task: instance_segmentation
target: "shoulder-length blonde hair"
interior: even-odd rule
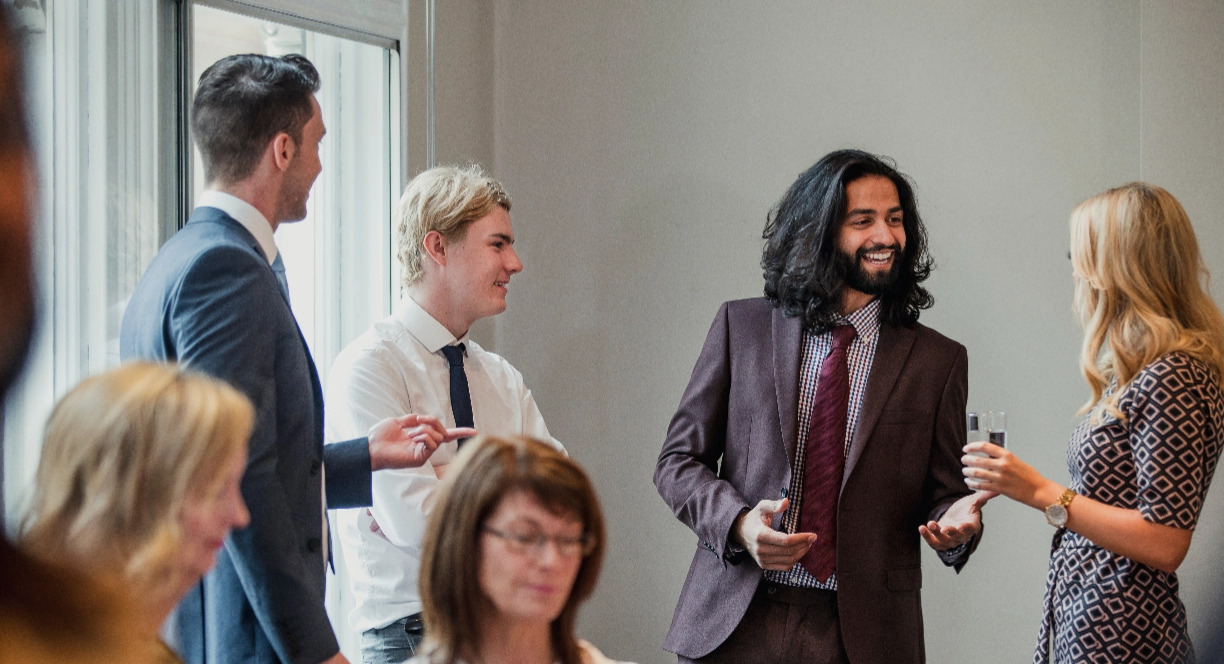
[[[465,443],[454,465],[449,468],[427,527],[419,581],[426,635],[426,650],[431,662],[454,664],[467,649],[474,647],[473,634],[479,634],[482,620],[493,607],[480,587],[481,533],[484,523],[507,494],[523,490],[555,513],[576,516],[583,524],[584,534],[591,538],[593,549],[582,560],[572,590],[561,612],[551,625],[553,647],[562,664],[579,664],[582,658],[574,632],[578,606],[593,593],[606,547],[603,514],[589,478],[579,465],[551,446],[531,438],[480,436]]]
[[[187,498],[220,488],[236,454],[245,453],[254,415],[249,399],[221,381],[171,365],[138,362],[128,364],[84,380],[61,399],[50,416],[36,478],[36,488],[19,543],[36,556],[75,566],[96,576],[129,582],[141,591],[167,584],[167,574],[174,574],[184,538],[179,516]]]
[[[1224,371],[1224,319],[1209,293],[1209,274],[1202,261],[1196,237],[1185,210],[1169,192],[1151,184],[1135,182],[1096,195],[1078,205],[1070,217],[1072,263],[1077,276],[1075,308],[1085,332],[1080,367],[1093,395],[1080,412],[1093,411],[1094,423],[1107,413],[1125,422],[1126,418],[1117,405],[1118,399],[1142,368],[1167,353],[1180,352],[1202,361],[1219,375]],[[1102,401],[1101,396],[1114,379],[1118,383],[1111,395]]]

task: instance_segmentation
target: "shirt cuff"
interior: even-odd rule
[[[973,543],[973,538],[961,544],[948,550],[936,551],[938,556],[945,565],[950,566],[957,564],[967,552]]]
[[[724,547],[723,556],[724,561],[733,565],[737,565],[747,557],[747,549],[735,539],[733,532],[728,532],[727,539]],[[733,524],[744,514],[751,510],[743,509],[736,518]]]

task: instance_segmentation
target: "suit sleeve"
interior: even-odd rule
[[[956,500],[971,493],[964,481],[961,458],[966,440],[965,416],[967,399],[967,353],[964,347],[957,344],[955,356],[944,384],[936,418],[926,489],[928,510],[927,519],[938,520]],[[936,553],[944,563],[960,572],[982,537],[980,532],[974,538],[962,546]]]
[[[729,318],[728,304],[724,304],[711,327],[689,383],[669,427],[654,473],[654,482],[661,496],[679,520],[695,532],[705,548],[726,562],[728,535],[739,512],[751,508],[737,489],[718,475],[718,465],[728,444],[726,437],[731,381]]]
[[[325,486],[326,504],[329,509],[338,509],[368,507],[372,504],[372,470],[368,438],[353,439],[324,446]]]
[[[299,550],[295,512],[277,471],[279,453],[277,425],[276,354],[282,324],[275,318],[285,307],[272,272],[247,250],[223,245],[201,255],[185,272],[171,306],[167,330],[184,364],[228,381],[251,399],[257,413],[241,490],[252,519],[248,528],[233,533],[224,546],[234,563],[243,591],[279,657],[287,663],[317,664],[340,651],[318,590],[317,574]]]

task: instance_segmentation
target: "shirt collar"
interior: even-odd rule
[[[875,336],[878,332],[880,325],[879,315],[881,306],[880,299],[877,297],[861,308],[845,316],[845,321],[855,328],[858,338],[864,340]]]
[[[197,201],[197,207],[211,207],[221,210],[237,221],[254,236],[264,253],[269,264],[274,261],[278,253],[271,224],[260,211],[249,203],[237,197],[227,193],[215,190],[207,190],[201,193]]]
[[[394,316],[430,353],[435,353],[444,346],[460,343],[467,343],[468,334],[457,340],[452,333],[409,296],[404,296],[395,309]]]

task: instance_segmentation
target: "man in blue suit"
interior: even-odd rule
[[[186,226],[162,247],[136,288],[125,313],[121,330],[121,357],[177,361],[227,380],[253,400],[257,415],[241,490],[251,513],[251,526],[230,535],[211,574],[183,601],[172,620],[175,643],[189,664],[344,662],[324,608],[325,565],[327,541],[323,490],[328,508],[369,506],[372,470],[420,466],[440,442],[474,434],[470,429],[446,430],[436,418],[414,415],[385,419],[370,429],[369,437],[324,447],[322,391],[313,361],[290,309],[282,263],[273,238],[278,224],[305,218],[308,193],[321,168],[318,147],[325,130],[317,101],[318,73],[304,56],[235,55],[218,61],[202,74],[190,117],[193,133],[202,154],[208,188]]]

